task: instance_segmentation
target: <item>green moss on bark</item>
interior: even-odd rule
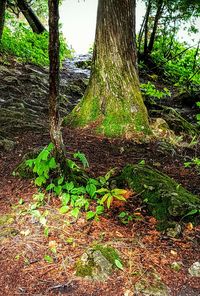
[[[134,137],[136,133],[141,133],[145,135],[150,133],[147,111],[143,103],[140,92],[135,85],[127,85],[125,93],[121,94],[121,89],[120,92],[121,97],[118,95],[119,91],[114,87],[106,93],[105,89],[100,87],[100,89],[97,81],[96,87],[98,91],[93,86],[88,90],[80,103],[79,103],[65,121],[73,127],[93,127],[95,132],[98,134],[102,134],[109,137]]]

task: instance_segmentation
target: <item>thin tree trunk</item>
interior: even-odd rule
[[[47,30],[45,28],[43,25],[40,21],[38,17],[35,14],[29,5],[25,0],[17,0],[17,5],[29,24],[33,31],[34,32],[38,34],[40,34]]]
[[[137,48],[138,52],[139,54],[140,52],[142,39],[144,32],[144,28],[146,17],[146,12],[142,22],[138,36]]]
[[[49,84],[49,107],[50,129],[50,134],[51,140],[54,145],[56,149],[57,156],[60,160],[64,154],[64,148],[62,136],[60,120],[59,115],[59,63],[60,65],[59,56],[59,31],[58,27],[59,15],[59,0],[48,0],[49,10],[49,57],[50,61]]]
[[[137,52],[136,37],[136,12],[135,14],[136,10],[136,0],[133,0],[132,12],[133,16],[133,40],[134,52],[134,56],[135,62],[134,60],[135,67],[138,73],[138,63]]]
[[[148,2],[146,14],[145,20],[144,31],[144,56],[147,55],[148,47],[147,49],[148,45],[148,41],[149,25],[148,27],[150,12],[151,14],[151,6],[152,8],[151,0],[148,1]]]
[[[162,14],[162,12],[164,7],[163,0],[158,0],[158,6],[155,17],[154,22],[153,28],[150,38],[147,50],[147,51],[149,55],[152,51],[155,39],[157,29],[158,25],[158,23]]]
[[[149,132],[148,115],[142,99],[136,67],[136,60],[135,45],[133,40],[134,32],[133,23],[134,17],[133,0],[99,0],[97,18],[96,34],[95,41],[92,70],[90,80],[84,97],[69,117],[69,121],[72,126],[79,126],[93,128],[97,133],[112,137],[118,136],[125,137],[133,137],[137,134],[145,134]]]
[[[197,65],[197,60],[199,52],[200,45],[200,41],[199,39],[198,43],[195,54],[194,55],[193,69],[194,73]]]
[[[7,0],[0,0],[0,43],[1,41],[3,32],[5,20],[5,14],[6,4]]]

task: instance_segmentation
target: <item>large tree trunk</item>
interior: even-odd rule
[[[136,60],[135,47],[133,39],[134,33],[133,27],[134,13],[133,0],[99,0],[97,18],[97,22],[92,71],[90,81],[84,97],[69,117],[72,126],[95,127],[96,132],[108,136],[118,136],[133,137],[136,133],[140,132],[144,134],[149,132],[148,115],[142,99],[136,68]]]
[[[49,85],[49,107],[50,129],[50,134],[51,140],[54,145],[56,149],[58,159],[61,159],[64,153],[64,148],[61,130],[59,115],[59,63],[60,65],[59,58],[59,31],[58,27],[59,13],[58,6],[59,8],[59,0],[48,0],[49,8],[49,56],[50,62]]]
[[[6,4],[7,0],[0,0],[0,42],[1,42],[3,31],[5,20],[5,14]]]
[[[21,11],[28,22],[33,31],[34,32],[38,34],[42,33],[47,30],[45,28],[33,11],[29,5],[25,0],[17,0],[17,5]]]

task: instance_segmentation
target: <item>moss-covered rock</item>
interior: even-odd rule
[[[118,186],[127,186],[131,189],[138,194],[140,194],[142,199],[146,203],[151,214],[155,216],[159,220],[165,221],[183,217],[192,210],[196,209],[200,209],[200,198],[196,196],[189,192],[167,175],[160,172],[148,166],[142,165],[127,165],[117,179]]]
[[[9,225],[13,223],[14,221],[14,219],[12,215],[7,214],[5,215],[0,216],[0,226]]]
[[[193,124],[191,123],[186,119],[177,111],[174,108],[165,106],[160,106],[160,105],[158,106],[162,109],[160,110],[153,110],[150,112],[151,116],[154,116],[159,115],[159,117],[161,116],[167,123],[169,126],[169,128],[175,132],[181,133],[180,132],[191,135],[198,135],[199,133],[199,128]]]
[[[135,288],[136,295],[151,296],[169,296],[169,289],[160,281],[162,280],[157,280],[152,283],[152,282],[147,284],[147,282],[146,282],[142,279],[136,283]]]
[[[5,237],[9,237],[14,236],[18,234],[18,230],[17,230],[13,227],[12,226],[13,222],[14,224],[14,219],[13,215],[9,214],[5,214],[7,215],[2,215],[0,218],[0,240],[4,239]]]
[[[118,253],[114,248],[107,246],[100,245],[96,245],[87,250],[76,263],[76,275],[81,277],[85,277],[90,279],[103,281],[107,279],[112,272],[112,271],[116,266],[116,260],[120,262],[121,261]]]

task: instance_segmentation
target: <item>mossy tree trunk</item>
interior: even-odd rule
[[[6,4],[7,0],[0,0],[0,42],[1,42],[3,31],[5,20],[5,14]]]
[[[49,10],[49,58],[50,62],[49,81],[49,107],[50,129],[50,134],[51,140],[54,145],[56,149],[58,159],[62,159],[64,152],[64,148],[62,135],[59,114],[59,63],[60,65],[59,56],[59,31],[58,27],[59,15],[59,0],[48,0]]]
[[[85,127],[95,127],[96,132],[108,136],[119,136],[132,137],[140,131],[142,135],[149,132],[149,125],[147,112],[143,102],[140,90],[136,67],[136,53],[134,36],[135,36],[133,20],[135,15],[134,4],[132,0],[109,0],[99,0],[97,18],[97,22],[92,71],[88,87],[82,101],[78,104],[69,117],[69,121],[72,126]]]

